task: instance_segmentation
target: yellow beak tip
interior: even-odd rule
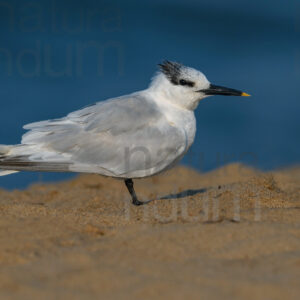
[[[251,95],[244,92],[240,95],[242,96],[246,96],[247,97],[251,96]]]

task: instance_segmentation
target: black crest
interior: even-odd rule
[[[166,76],[174,85],[178,85],[179,83],[180,76],[182,67],[183,67],[180,63],[167,61],[165,61],[161,64],[159,64],[159,66],[161,70]]]

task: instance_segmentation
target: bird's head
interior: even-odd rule
[[[203,73],[193,68],[188,67],[176,62],[164,61],[161,65],[159,63],[160,71],[154,78],[151,84],[150,88],[155,91],[156,95],[168,100],[184,108],[192,110],[196,108],[200,100],[213,95],[238,96],[250,96],[250,95],[238,90],[232,89],[211,84]]]

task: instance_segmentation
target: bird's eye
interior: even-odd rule
[[[180,85],[185,86],[193,87],[194,86],[194,82],[189,81],[182,79],[180,79],[179,82]]]

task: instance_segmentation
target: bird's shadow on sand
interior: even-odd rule
[[[177,193],[170,194],[160,197],[155,198],[144,202],[144,204],[147,204],[154,201],[159,200],[170,200],[181,199],[190,196],[194,196],[198,194],[204,193],[209,189],[207,188],[203,188],[201,189],[190,189]]]
[[[160,197],[155,200],[166,200],[184,198],[184,197],[193,196],[202,193],[206,192],[208,190],[205,188],[201,188],[203,189],[189,189],[175,194],[171,194]]]

